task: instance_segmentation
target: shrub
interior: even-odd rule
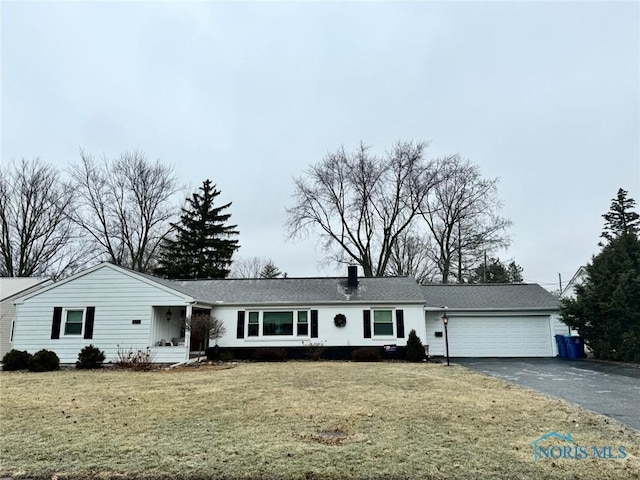
[[[212,361],[216,361],[220,359],[220,346],[216,345],[212,347],[208,347],[205,349],[205,353],[207,360]]]
[[[55,352],[43,349],[34,354],[30,359],[28,363],[28,367],[29,371],[36,372],[42,372],[58,370],[60,366],[59,358]]]
[[[302,342],[305,348],[305,355],[307,359],[314,361],[319,361],[322,357],[325,350],[324,342],[319,342],[315,343],[311,342],[304,344],[306,343]]]
[[[140,350],[134,351],[132,348],[128,349],[121,348],[118,344],[117,349],[117,358],[114,364],[117,367],[130,369],[136,371],[147,371],[153,369],[153,361],[155,356],[148,346],[145,350]]]
[[[381,355],[379,349],[368,347],[370,348],[360,348],[353,351],[351,356],[353,362],[381,362],[382,360]]]
[[[225,350],[220,353],[220,360],[223,362],[230,362],[234,359],[234,355],[232,350]]]
[[[405,357],[407,361],[412,362],[421,362],[424,358],[424,348],[422,343],[420,339],[417,335],[415,330],[411,330],[409,334],[405,351]]]
[[[4,356],[2,360],[2,369],[5,371],[11,371],[24,370],[28,369],[28,363],[32,355],[25,351],[21,351],[14,349],[10,350],[12,351],[7,352]]]
[[[102,364],[105,360],[105,356],[104,352],[90,344],[91,345],[86,346],[80,351],[76,365],[76,369],[97,369],[102,368]]]
[[[287,352],[282,348],[259,348],[255,350],[253,355],[253,359],[260,362],[283,362],[286,360]]]

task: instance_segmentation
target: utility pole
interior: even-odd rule
[[[562,282],[561,273],[558,273],[559,281],[560,294],[562,294],[563,289]]]
[[[462,258],[461,233],[460,222],[459,220],[457,225],[458,229],[458,283],[461,284],[463,283],[462,276]]]
[[[483,283],[486,283],[487,281],[487,259],[486,248],[484,251],[484,259],[483,278]]]

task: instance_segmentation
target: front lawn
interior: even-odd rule
[[[636,478],[640,470],[640,434],[609,419],[460,367],[432,364],[321,362],[317,363],[291,362],[283,363],[245,363],[229,369],[208,368],[145,372],[107,370],[1,374],[1,404],[0,476],[97,478],[118,476],[152,478],[403,478],[428,479],[506,478],[613,479]],[[544,459],[534,463],[532,441],[551,431],[572,435],[576,444],[626,447],[626,459]]]

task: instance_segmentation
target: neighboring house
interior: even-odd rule
[[[587,275],[586,266],[580,266],[576,273],[573,276],[562,291],[559,298],[575,298],[575,287],[578,285],[582,285],[586,279]]]
[[[430,345],[430,355],[445,355],[444,327],[442,318],[445,308],[449,319],[448,326],[449,350],[451,357],[551,357],[557,355],[554,334],[567,334],[567,327],[559,321],[558,300],[549,292],[537,284],[452,284],[424,285],[426,332],[423,342]]]
[[[575,298],[576,293],[575,289],[577,285],[582,285],[587,277],[587,271],[585,266],[580,266],[579,268],[567,284],[560,294],[560,299],[569,298]],[[561,332],[564,334],[579,335],[579,331],[571,329],[567,326],[565,326],[565,332]]]
[[[90,343],[105,351],[108,362],[115,360],[119,349],[151,349],[155,363],[176,363],[187,360],[191,352],[199,349],[202,339],[192,339],[184,320],[197,313],[211,314],[223,322],[227,331],[217,342],[221,348],[232,349],[238,358],[248,358],[257,348],[274,347],[289,349],[290,357],[302,356],[308,344],[322,344],[327,358],[348,358],[353,349],[363,347],[404,347],[410,330],[415,329],[423,341],[432,347],[432,354],[444,355],[444,338],[435,335],[441,329],[442,307],[448,306],[450,345],[457,349],[460,344],[487,345],[470,350],[451,351],[452,355],[489,356],[554,356],[552,330],[557,313],[557,301],[537,285],[489,286],[419,285],[410,277],[358,278],[356,267],[350,267],[346,277],[324,278],[234,279],[206,280],[166,280],[104,263],[18,299],[14,346],[31,352],[44,348],[55,351],[63,363],[74,363],[82,347]],[[532,350],[503,343],[516,337],[521,334],[521,344],[533,343],[538,346]],[[510,322],[518,327],[506,326]]]
[[[13,330],[15,318],[15,307],[13,303],[14,299],[29,292],[37,289],[52,282],[49,279],[40,277],[0,277],[0,360],[9,351],[12,349]]]

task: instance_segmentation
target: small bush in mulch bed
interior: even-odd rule
[[[29,359],[33,356],[26,351],[21,351],[14,349],[12,349],[3,356],[2,363],[3,364],[2,369],[4,371],[13,371],[24,370],[28,369],[28,365]]]
[[[234,355],[233,351],[227,350],[223,351],[221,351],[220,356],[220,361],[225,362],[230,362],[234,360]]]
[[[286,361],[287,352],[282,348],[260,348],[255,350],[253,357],[254,360],[260,362],[282,362]]]
[[[205,349],[205,353],[207,360],[212,361],[216,361],[220,359],[220,346],[216,345],[212,347],[208,347]]]
[[[55,352],[43,349],[34,354],[30,359],[28,363],[28,369],[33,372],[44,372],[58,370],[60,369],[60,365],[59,358]]]
[[[104,352],[90,344],[91,345],[86,346],[80,351],[76,365],[76,369],[97,369],[102,368],[105,357]]]
[[[381,362],[382,360],[381,355],[379,350],[375,348],[361,348],[353,351],[351,356],[353,362]]]

